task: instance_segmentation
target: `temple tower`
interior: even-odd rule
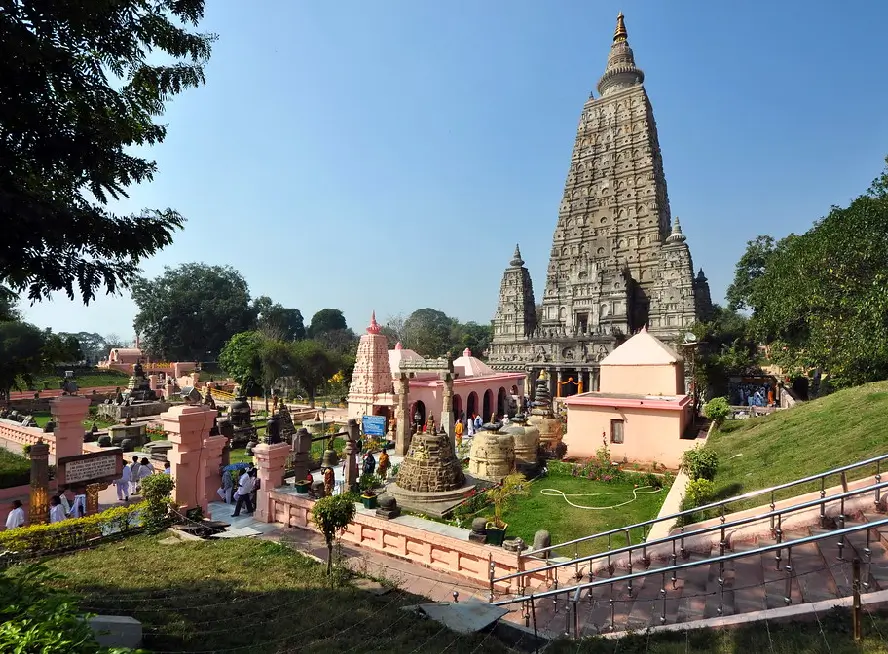
[[[374,310],[369,325],[366,329],[366,334],[362,335],[358,345],[354,370],[348,396],[349,417],[358,420],[364,415],[388,415],[390,407],[394,405],[392,376],[389,363],[387,337],[381,333],[381,326],[377,323]]]
[[[520,249],[517,244],[508,268],[504,272],[500,287],[499,303],[494,324],[494,331],[502,336],[516,340],[530,338],[536,327],[536,311],[532,280],[521,256]]]
[[[491,366],[498,369],[550,370],[557,389],[576,392],[582,379],[584,390],[596,389],[598,362],[630,335],[645,327],[664,341],[676,341],[697,320],[698,294],[708,296],[708,282],[694,277],[691,256],[678,221],[673,226],[655,119],[644,85],[645,73],[636,66],[623,15],[619,14],[605,70],[597,85],[599,97],[590,96],[583,106],[552,243],[539,321],[528,338],[520,332],[531,323],[520,323],[515,308],[519,273],[525,289],[532,287],[529,274],[524,282],[523,263],[516,267],[513,262],[503,276],[491,350]]]

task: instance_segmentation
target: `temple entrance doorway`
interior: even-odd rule
[[[457,395],[454,395],[453,400],[453,410],[454,416],[456,421],[464,420],[465,416],[463,416],[463,405],[461,396]]]
[[[472,419],[478,412],[478,397],[476,392],[472,391],[469,395],[467,401],[466,413],[467,419]]]
[[[410,421],[415,424],[418,422],[421,430],[425,424],[427,419],[427,412],[426,407],[423,401],[416,401],[414,404],[410,412]]]
[[[493,410],[494,398],[492,389],[487,389],[484,394],[483,403],[482,419],[485,423],[490,420]]]
[[[498,391],[497,402],[497,414],[498,418],[501,418],[507,414],[509,409],[509,403],[506,391],[504,387],[500,387]]]

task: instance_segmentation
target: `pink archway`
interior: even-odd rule
[[[463,404],[462,399],[460,395],[454,395],[453,400],[453,411],[455,420],[459,420],[464,419],[463,412]]]
[[[467,400],[466,413],[467,418],[471,418],[479,412],[479,405],[477,393],[473,390],[468,396]]]
[[[483,401],[482,420],[485,422],[489,421],[494,410],[494,395],[492,389],[487,389],[484,394]]]

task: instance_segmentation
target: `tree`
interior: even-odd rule
[[[43,367],[43,348],[44,342],[43,333],[36,327],[27,323],[15,321],[0,322],[0,397],[8,400],[11,389],[17,387],[19,377],[30,386],[34,374],[38,373]]]
[[[335,331],[349,329],[346,320],[341,310],[337,309],[321,309],[315,313],[312,318],[308,333],[309,338],[316,339],[326,333]]]
[[[335,374],[339,367],[338,358],[323,347],[321,343],[311,340],[296,341],[290,345],[292,356],[292,375],[303,387],[309,398],[311,407],[315,407],[315,400],[317,389]]]
[[[429,308],[415,310],[404,322],[405,346],[424,356],[441,356],[447,353],[451,347],[451,330],[454,324],[454,320],[441,311]]]
[[[492,325],[481,325],[472,321],[461,323],[455,320],[451,329],[451,345],[449,354],[453,357],[461,356],[463,351],[467,348],[472,352],[473,356],[484,357],[491,343],[493,330]]]
[[[110,333],[103,337],[107,349],[106,354],[113,348],[127,348],[131,346],[131,344],[125,341],[121,336],[116,333]]]
[[[312,509],[312,516],[315,524],[324,536],[328,551],[327,574],[332,574],[333,556],[333,548],[336,537],[339,533],[347,528],[354,518],[356,512],[355,503],[351,496],[347,494],[339,494],[322,498],[316,501]]]
[[[771,344],[772,359],[784,369],[803,371],[821,369],[827,371],[835,388],[888,378],[888,256],[888,168],[883,171],[866,192],[847,207],[834,207],[806,233],[781,240],[764,260],[764,269],[744,296],[744,303],[752,309],[751,334]]]
[[[405,333],[404,329],[405,319],[403,314],[396,314],[387,318],[381,329],[381,333],[387,337],[390,348],[394,348],[396,344],[405,340]]]
[[[253,308],[257,316],[257,330],[270,336],[274,336],[281,340],[291,341],[304,339],[306,335],[303,317],[299,309],[288,309],[279,304],[275,303],[267,296],[262,296],[254,300]]]
[[[256,318],[255,309],[251,304],[247,283],[239,272],[230,267],[210,266],[200,263],[187,263],[174,268],[166,268],[164,274],[153,280],[140,278],[132,285],[132,296],[139,309],[133,326],[144,336],[143,347],[153,355],[173,361],[197,361],[214,360],[219,354],[224,344],[234,335],[252,328]]]
[[[751,309],[751,300],[756,284],[765,273],[767,261],[776,252],[776,244],[774,239],[767,235],[759,235],[753,240],[747,241],[747,248],[735,267],[735,275],[733,281],[726,291],[726,296],[729,310]]]
[[[4,287],[0,286],[0,322],[5,321],[21,320],[21,316],[20,312],[17,308],[18,297],[11,291]]]
[[[257,331],[246,331],[234,335],[223,347],[219,357],[219,363],[225,373],[235,380],[245,395],[252,395],[261,386],[262,374],[262,366],[260,354],[263,339]]]
[[[83,332],[73,333],[59,332],[58,335],[63,338],[70,337],[77,340],[82,353],[82,358],[91,364],[95,364],[100,360],[107,358],[111,348],[105,338],[96,333]]]
[[[757,342],[750,335],[749,318],[739,312],[714,304],[710,313],[709,320],[694,325],[691,330],[697,338],[698,346],[695,353],[695,381],[698,389],[708,389],[710,396],[727,393],[729,378],[733,376],[745,376],[762,374],[757,364],[758,352]]]
[[[61,290],[72,300],[77,293],[87,304],[100,288],[112,293],[128,286],[138,271],[139,262],[171,243],[174,232],[182,227],[185,218],[172,209],[146,209],[134,216],[116,215],[107,209],[109,200],[127,196],[127,187],[152,179],[157,169],[155,162],[136,156],[134,147],[163,143],[168,128],[152,119],[163,114],[168,100],[185,89],[201,85],[214,36],[187,31],[203,18],[205,0],[127,0],[71,3],[18,0],[4,3],[0,16],[0,176],[0,223],[4,228],[0,246],[0,281],[35,301]]]
[[[51,329],[46,329],[43,334],[44,341],[41,354],[45,370],[52,370],[56,365],[80,362],[83,358],[83,353],[79,342],[75,336],[71,335],[54,334]]]

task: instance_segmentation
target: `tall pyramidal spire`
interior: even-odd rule
[[[600,79],[597,87],[600,95],[604,96],[614,91],[629,87],[644,84],[644,72],[635,65],[634,54],[628,43],[628,34],[625,24],[624,17],[621,12],[617,18],[617,22],[605,72]]]
[[[510,266],[516,267],[520,267],[524,266],[524,260],[522,259],[520,249],[517,243],[511,262],[510,260]]]

